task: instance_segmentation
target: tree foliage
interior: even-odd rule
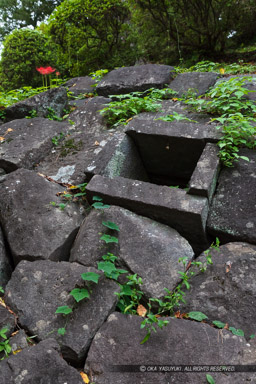
[[[104,67],[113,67],[124,63],[129,64],[131,61],[129,55],[132,56],[130,45],[129,29],[130,31],[129,17],[130,13],[126,2],[121,0],[65,0],[56,10],[49,19],[49,33],[54,41],[62,48],[62,53],[69,65],[69,70],[70,74],[77,75],[84,73],[89,73],[90,71]]]
[[[61,3],[61,0],[0,0],[0,20],[1,24],[0,33],[0,38],[2,39],[12,31],[19,28],[31,26],[35,29],[40,21],[41,23],[46,17],[50,15],[55,8]]]
[[[54,66],[56,59],[54,54],[55,50],[53,46],[50,46],[49,40],[40,32],[28,29],[22,29],[20,30],[16,30],[7,37],[4,42],[4,47],[1,60],[1,78],[0,82],[2,87],[6,90],[17,88],[24,86],[30,85],[34,87],[41,85],[42,81],[40,76],[35,67],[49,65]]]

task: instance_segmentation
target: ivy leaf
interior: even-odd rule
[[[145,337],[140,343],[141,345],[145,343],[149,338],[151,334],[151,331],[148,331]]]
[[[244,336],[244,334],[243,330],[234,328],[235,327],[229,327],[229,330],[235,335],[240,336]]]
[[[201,312],[191,311],[193,312],[189,312],[188,315],[188,317],[192,319],[200,322],[201,321],[208,318],[206,315]]]
[[[225,323],[224,323],[220,321],[215,321],[211,322],[217,327],[220,328],[224,328],[225,327]]]
[[[250,339],[254,339],[256,335],[255,334],[251,334],[253,335],[250,335]]]
[[[62,336],[64,336],[66,332],[66,329],[64,328],[59,328],[57,333]]]
[[[105,262],[98,262],[98,269],[103,271],[104,272],[108,274],[111,274],[114,270],[115,272],[116,268],[114,264],[112,262],[108,261],[103,261]]]
[[[103,221],[102,224],[108,228],[114,230],[120,231],[119,227],[118,226],[118,225],[113,222],[109,221]]]
[[[215,380],[213,378],[210,374],[206,374],[206,378],[208,383],[211,384],[215,384]]]
[[[118,238],[116,237],[105,234],[99,238],[104,241],[105,241],[106,244],[111,243],[118,243]]]
[[[85,298],[89,298],[90,296],[88,290],[85,288],[77,288],[73,289],[70,293],[70,295],[72,295],[76,301],[77,302],[79,302]]]
[[[85,273],[81,274],[82,279],[86,281],[91,281],[97,284],[100,277],[100,275],[96,273],[90,272]]]
[[[72,309],[68,306],[61,306],[59,307],[58,307],[55,313],[59,314],[63,314],[66,315],[72,312]]]
[[[105,209],[110,207],[110,205],[107,205],[100,202],[97,202],[91,205],[96,209]]]
[[[103,199],[101,197],[97,196],[93,196],[92,200],[95,201],[99,201],[100,203]]]

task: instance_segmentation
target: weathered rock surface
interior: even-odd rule
[[[6,302],[18,316],[20,325],[31,334],[36,335],[39,340],[46,339],[50,337],[56,338],[61,347],[62,354],[65,359],[75,364],[79,364],[84,358],[92,339],[99,328],[114,309],[117,301],[117,296],[113,293],[119,290],[117,284],[101,275],[98,285],[91,282],[90,286],[92,291],[89,299],[84,300],[75,306],[75,301],[69,293],[75,288],[89,287],[81,278],[81,273],[92,272],[98,272],[93,268],[87,268],[75,263],[62,262],[58,263],[44,260],[34,262],[23,261],[17,266],[6,288],[6,293],[5,298]],[[55,314],[57,307],[66,305],[70,307],[74,306],[72,314],[67,318],[60,314]],[[57,334],[57,330],[66,326],[66,333],[63,337]]]
[[[163,88],[169,84],[174,74],[174,68],[167,65],[149,64],[136,66],[126,67],[122,67],[114,70],[108,73],[98,84],[96,88],[97,93],[102,96],[106,96],[118,94],[122,94],[137,91],[142,91],[146,90],[150,88]]]
[[[206,324],[183,320],[169,318],[169,324],[156,334],[153,332],[149,340],[141,346],[140,341],[144,338],[146,331],[140,329],[141,318],[134,316],[129,316],[114,312],[100,329],[96,335],[89,351],[85,366],[85,370],[95,384],[106,384],[110,383],[123,384],[166,383],[192,383],[202,384],[206,383],[206,373],[156,373],[148,372],[140,373],[140,366],[173,365],[222,365],[245,364],[255,364],[256,348],[246,343],[244,338],[232,335],[229,331],[223,330],[221,336],[219,330],[213,328]],[[256,373],[226,373],[210,373],[217,383],[245,383],[256,378]],[[136,372],[111,372],[117,365],[134,365]]]
[[[0,135],[4,137],[5,139],[0,148],[0,167],[4,169],[7,172],[11,172],[21,167],[31,169],[47,155],[53,148],[52,138],[61,133],[67,133],[70,127],[67,123],[63,123],[42,118],[35,118],[33,119],[23,119],[15,120],[0,126]]]
[[[149,219],[132,213],[125,209],[113,206],[101,212],[94,211],[84,220],[72,249],[70,261],[75,261],[87,266],[93,266],[97,267],[97,261],[101,261],[102,255],[110,251],[116,255],[121,266],[132,274],[137,274],[142,277],[143,283],[142,289],[148,297],[160,297],[165,295],[164,287],[173,290],[180,280],[180,276],[178,272],[181,268],[181,264],[177,261],[181,257],[188,257],[188,260],[192,259],[194,254],[192,249],[186,240],[183,238],[173,229]],[[114,231],[114,235],[118,238],[118,245],[111,247],[108,245],[104,245],[104,241],[100,240],[99,233],[112,235],[113,231],[102,225],[102,221],[110,221],[116,223],[119,227],[120,231]]]
[[[74,123],[73,127],[83,132],[90,133],[96,133],[101,132],[106,130],[106,124],[105,119],[99,111],[105,108],[110,101],[110,99],[101,96],[97,96],[83,100],[77,106],[75,110],[71,112],[68,119]]]
[[[197,165],[190,179],[188,193],[196,195],[206,196],[210,202],[215,191],[216,186],[220,169],[220,160],[218,156],[219,148],[215,145],[211,143],[207,143],[197,163]]]
[[[250,162],[240,160],[231,168],[226,168],[222,170],[219,177],[217,190],[210,209],[207,227],[210,234],[215,237],[219,237],[222,243],[230,241],[243,241],[256,244],[256,208],[255,201],[256,179],[256,173],[255,169],[256,163],[256,152],[248,149],[242,149],[239,154],[249,158]]]
[[[2,230],[0,227],[0,286],[4,288],[10,278],[12,271],[11,261],[8,256],[7,254],[3,236]]]
[[[89,200],[94,196],[98,196],[102,197],[105,203],[120,206],[130,210],[140,215],[146,216],[160,222],[164,223],[177,230],[183,236],[187,239],[195,252],[201,252],[208,247],[208,242],[205,229],[208,211],[208,200],[203,197],[188,195],[183,189],[174,189],[145,182],[118,177],[111,179],[99,175],[95,175],[88,184],[86,189]]]
[[[117,176],[144,181],[149,181],[149,178],[139,154],[139,153],[131,138],[124,134],[121,133],[113,135],[113,137],[107,144],[97,157],[92,160],[85,170],[86,175],[88,180],[92,178],[93,175],[99,174],[111,178],[117,177]]]
[[[186,73],[178,74],[177,77],[170,83],[169,87],[178,93],[178,97],[180,97],[184,94],[190,90],[196,93],[197,96],[201,95],[207,92],[209,88],[213,86],[217,80],[219,76],[217,73],[211,72],[184,72]]]
[[[83,217],[77,204],[71,203],[63,211],[49,203],[54,201],[57,205],[62,202],[61,197],[55,194],[65,191],[65,188],[50,182],[35,173],[35,172],[23,169],[20,169],[8,175],[7,175],[0,185],[0,192],[1,196],[0,205],[0,219],[15,265],[22,259],[33,260],[40,259],[63,260],[67,260],[72,243],[82,221]]]
[[[63,114],[63,110],[67,107],[68,103],[67,92],[63,86],[58,88],[54,88],[24,100],[16,103],[6,108],[5,111],[6,117],[8,120],[24,118],[29,115],[32,110],[36,111],[38,117],[47,117],[49,113],[49,108],[54,110],[56,116],[61,117]]]
[[[96,83],[95,79],[94,81],[90,76],[85,76],[83,77],[79,77],[73,78],[69,80],[64,84],[63,85],[64,87],[68,87],[70,92],[73,92],[74,96],[76,96],[80,94],[85,94],[94,92]]]
[[[39,172],[49,176],[59,182],[75,184],[80,184],[85,182],[85,169],[93,167],[94,161],[99,155],[102,150],[113,137],[113,134],[106,131],[101,133],[85,133],[81,130],[74,131],[65,137],[54,150],[42,161],[40,163],[36,169]],[[120,133],[116,133],[115,136],[119,137]]]
[[[255,317],[256,299],[256,246],[246,243],[233,242],[222,246],[217,250],[210,251],[213,264],[207,267],[207,269],[204,273],[196,271],[196,274],[190,280],[191,289],[186,294],[186,305],[182,305],[181,311],[186,312],[199,310],[207,315],[211,321],[218,320],[228,324],[233,327],[243,330],[247,338],[252,334],[256,333]],[[202,254],[197,260],[205,263],[205,256]]]
[[[56,341],[52,339],[45,340],[35,346],[26,349],[16,355],[9,358],[1,362],[1,379],[0,377],[1,384],[16,384],[20,383],[25,384],[40,384],[38,383],[47,384],[83,384],[83,381],[79,373],[72,367],[68,365],[60,355],[59,347]]]

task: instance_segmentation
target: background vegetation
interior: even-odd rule
[[[102,68],[110,69],[120,66],[132,65],[139,62],[150,62],[176,65],[181,64],[191,65],[200,60],[235,61],[238,57],[251,62],[256,56],[256,4],[255,0],[63,0],[0,0],[0,38],[4,45],[0,67],[0,86],[6,91],[26,85],[35,87],[41,85],[41,79],[34,67],[51,65],[65,77],[83,76]]]

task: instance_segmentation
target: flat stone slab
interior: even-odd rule
[[[14,120],[8,123],[6,123],[0,126],[0,136],[4,137],[4,141],[1,143],[0,150],[0,168],[3,168],[7,172],[11,172],[21,167],[31,169],[45,157],[53,148],[52,138],[59,135],[61,132],[64,133],[68,132],[70,125],[69,124],[56,121],[52,121],[42,118],[36,118],[32,119],[24,119]]]
[[[1,227],[0,229],[0,285],[3,289],[5,287],[11,276],[12,270],[11,261],[9,256],[8,256],[4,242],[3,233]]]
[[[26,349],[19,353],[6,359],[0,363],[1,377],[1,384],[16,384],[20,383],[25,384],[39,383],[56,384],[82,384],[84,383],[81,376],[76,369],[67,364],[64,359],[60,355],[60,348],[54,339],[48,339],[50,340],[43,341],[37,345]]]
[[[248,149],[244,149],[239,152],[240,155],[248,157],[250,161],[239,160],[232,168],[226,168],[222,170],[219,177],[217,190],[210,208],[207,226],[209,232],[214,238],[218,236],[222,243],[231,241],[243,241],[256,244],[256,207],[255,203],[256,183],[256,173],[255,169],[256,163],[256,152]]]
[[[101,81],[97,84],[96,90],[97,94],[102,96],[106,96],[118,94],[123,94],[131,92],[140,91],[144,91],[150,88],[162,88],[166,87],[170,83],[175,71],[173,67],[167,65],[151,64],[147,64],[145,65],[134,66],[128,67],[122,67],[114,70],[105,75]]]
[[[180,276],[178,272],[182,267],[178,261],[180,257],[187,256],[189,261],[193,258],[194,254],[192,249],[186,240],[179,235],[176,231],[169,227],[144,217],[132,213],[125,209],[113,206],[101,212],[95,210],[85,219],[80,229],[71,252],[71,256],[70,261],[74,261],[84,265],[97,267],[97,262],[102,260],[102,255],[110,251],[118,257],[118,262],[121,268],[125,269],[132,274],[137,274],[143,279],[142,291],[149,297],[155,297],[159,298],[165,295],[164,287],[173,290],[180,281]],[[115,231],[114,234],[118,239],[118,244],[110,249],[109,244],[107,246],[100,238],[99,233],[104,234],[113,235],[113,231],[102,225],[102,221],[111,221],[118,225],[120,231]]]
[[[219,76],[219,73],[209,72],[186,72],[184,73],[178,74],[176,78],[170,83],[169,87],[178,93],[178,97],[182,97],[182,95],[186,94],[190,90],[196,93],[197,96],[201,95],[209,91],[210,87],[214,86]]]
[[[202,251],[207,247],[208,242],[206,237],[205,228],[208,211],[208,202],[206,198],[189,195],[184,190],[178,189],[174,189],[145,182],[118,177],[111,179],[99,175],[95,175],[87,185],[87,195],[90,200],[94,196],[98,196],[102,197],[105,203],[123,207],[141,215],[146,216],[168,225],[176,230],[189,241],[195,252]]]
[[[68,119],[72,122],[73,126],[76,130],[80,130],[87,133],[97,133],[106,131],[107,125],[104,116],[100,112],[100,110],[104,109],[111,100],[111,99],[100,96],[95,96],[97,97],[92,97],[84,100],[80,100],[75,110],[70,113]],[[76,101],[72,104],[75,105]]]
[[[59,263],[43,260],[34,262],[23,261],[17,266],[6,288],[5,301],[18,316],[20,325],[32,335],[37,335],[37,340],[43,340],[52,337],[56,339],[60,345],[62,354],[67,361],[78,364],[84,359],[92,339],[99,328],[114,309],[117,301],[117,296],[113,293],[119,291],[118,285],[113,281],[105,278],[102,273],[98,284],[91,283],[87,284],[81,278],[82,273],[90,272],[101,273],[93,268],[87,268],[76,263],[61,262]],[[91,290],[90,298],[82,301],[77,304],[74,299],[69,293],[75,288],[81,288],[86,287]],[[58,307],[66,305],[70,307],[74,307],[73,312],[68,318],[60,314],[55,313]],[[66,326],[66,332],[64,336],[57,335],[57,330]]]
[[[94,165],[94,161],[99,158],[100,163],[102,158],[101,152],[113,138],[115,136],[119,137],[120,133],[114,134],[106,131],[99,133],[86,133],[81,130],[76,130],[63,138],[50,154],[41,161],[36,168],[37,172],[44,174],[59,182],[74,184],[80,184],[86,182],[85,169],[93,170]]]
[[[20,169],[6,176],[0,184],[0,191],[1,195],[0,204],[0,221],[8,243],[15,264],[24,259],[29,260],[45,259],[56,260],[66,260],[68,259],[71,246],[81,223],[84,217],[80,212],[79,204],[69,203],[63,211],[49,203],[53,201],[57,204],[64,203],[60,196],[55,195],[61,192],[64,192],[66,189],[57,184],[48,181],[31,170]]]
[[[29,115],[30,112],[34,110],[37,112],[37,117],[47,117],[49,113],[49,108],[54,110],[56,116],[61,117],[63,114],[63,109],[67,108],[68,102],[67,91],[63,86],[58,88],[53,88],[47,91],[40,93],[39,94],[16,103],[10,106],[5,109],[5,115],[8,120],[24,118]]]
[[[153,332],[146,344],[140,344],[146,334],[145,329],[140,329],[141,318],[137,316],[125,315],[116,312],[111,315],[108,320],[100,329],[96,335],[90,348],[84,369],[95,384],[105,384],[109,383],[122,384],[134,383],[139,384],[194,383],[201,384],[207,383],[206,373],[194,373],[157,372],[147,371],[147,366],[190,365],[220,365],[255,364],[256,347],[247,343],[244,338],[232,335],[229,331],[223,330],[221,336],[219,330],[206,324],[185,320],[169,318],[169,324],[157,333]],[[214,379],[216,383],[234,383],[239,384],[256,379],[256,373],[213,373],[209,372]],[[129,364],[133,366],[133,372],[127,372]],[[146,365],[146,372],[141,367]],[[125,366],[122,372],[120,366]]]
[[[220,169],[220,160],[218,156],[219,148],[215,145],[211,143],[207,143],[194,171],[190,179],[189,184],[189,188],[188,193],[191,194],[205,196],[211,201],[213,194],[214,194]]]
[[[64,84],[63,85],[64,87],[68,87],[70,92],[73,92],[74,96],[76,96],[82,94],[92,93],[95,91],[96,81],[89,76],[86,76],[82,77],[76,77],[69,80]]]
[[[210,250],[213,264],[207,267],[207,271],[203,273],[194,269],[195,275],[191,278],[189,282],[191,286],[190,290],[186,292],[186,305],[182,305],[180,309],[183,312],[200,311],[207,315],[210,321],[218,320],[224,323],[228,323],[229,327],[233,327],[243,330],[247,339],[253,334],[256,334],[256,327],[255,323],[256,309],[256,246],[246,243],[233,242],[223,245],[217,250]],[[206,259],[203,253],[197,260],[206,263]]]

